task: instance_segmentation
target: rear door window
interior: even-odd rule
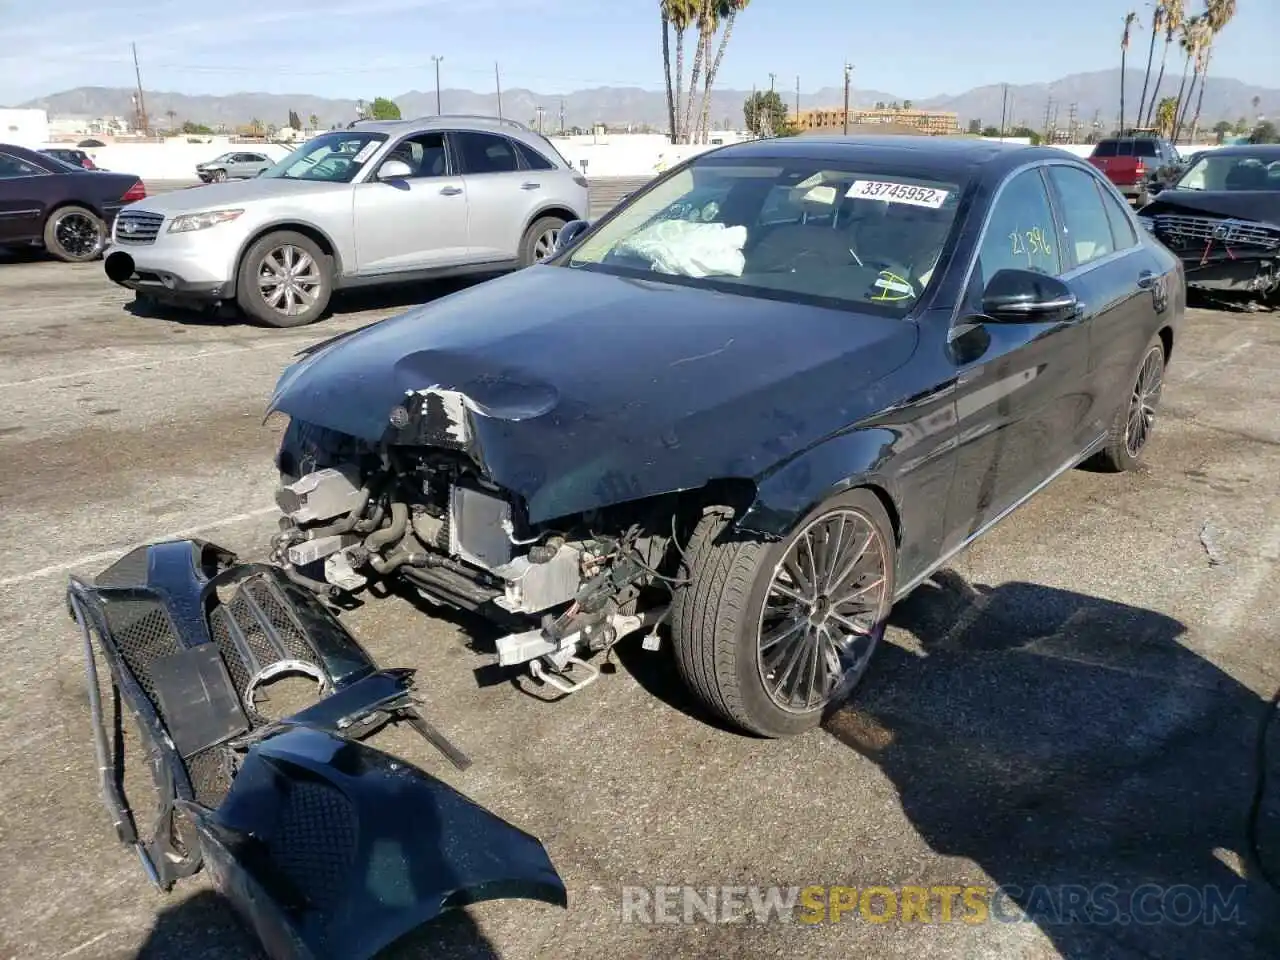
[[[466,132],[459,132],[452,135],[456,151],[461,161],[463,173],[472,175],[513,172],[519,170],[520,166],[513,141],[505,137],[486,133]]]
[[[528,170],[553,170],[555,165],[536,151],[517,141],[512,141],[519,156]]]
[[[1048,175],[1060,201],[1059,206],[1062,218],[1062,241],[1067,249],[1067,259],[1074,257],[1075,265],[1084,265],[1113,253],[1115,249],[1112,227],[1103,204],[1102,196],[1093,177],[1084,171],[1065,165],[1053,165],[1048,168]]]
[[[1113,157],[1117,155],[1117,143],[1113,140],[1102,140],[1096,146],[1094,152],[1094,156],[1099,157]]]
[[[0,179],[9,179],[22,177],[42,175],[45,171],[8,154],[0,153]]]

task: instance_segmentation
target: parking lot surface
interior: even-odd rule
[[[1176,349],[1146,470],[1118,477],[1077,470],[1067,474],[901,605],[861,692],[825,729],[780,743],[748,739],[709,723],[682,693],[664,650],[643,652],[637,640],[618,651],[618,669],[581,694],[557,702],[524,681],[480,687],[472,671],[486,663],[486,630],[465,618],[442,619],[399,599],[372,600],[343,617],[383,665],[417,667],[428,715],[476,761],[461,774],[410,732],[387,730],[374,739],[542,839],[569,887],[569,910],[511,900],[484,904],[432,927],[397,955],[608,957],[1006,958],[1273,957],[1280,955],[1280,901],[1251,863],[1248,825],[1259,768],[1258,727],[1280,676],[1280,315],[1193,310]],[[281,331],[184,315],[136,316],[97,263],[74,267],[33,258],[0,262],[0,619],[5,668],[0,675],[0,958],[252,958],[255,947],[201,877],[165,896],[149,887],[133,855],[115,843],[97,794],[80,648],[61,595],[69,573],[93,574],[137,542],[194,534],[258,559],[274,526],[272,457],[279,427],[263,424],[263,407],[277,375],[297,349],[441,294],[440,286],[336,297],[334,316],[315,327]],[[624,885],[923,887],[1119,888],[1120,901],[1143,884],[1217,890],[1237,909],[1215,922],[1056,923],[1051,913],[1025,922],[910,919],[855,908],[838,923],[624,923]],[[1280,874],[1280,801],[1263,797],[1256,840]],[[1273,725],[1267,762],[1279,780],[1280,724]]]

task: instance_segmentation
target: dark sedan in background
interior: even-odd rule
[[[0,247],[41,246],[57,259],[69,262],[88,262],[101,254],[117,212],[126,204],[146,198],[145,186],[139,177],[130,174],[86,170],[37,151],[0,143]]]
[[[1196,154],[1184,173],[1167,189],[1139,211],[1139,221],[1184,262],[1188,287],[1207,293],[1251,296],[1280,304],[1280,145],[1237,145]]]

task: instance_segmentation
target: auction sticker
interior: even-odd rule
[[[381,146],[383,141],[374,140],[368,143],[352,158],[352,162],[356,164],[362,163],[368,160],[377,150]]]
[[[948,196],[950,191],[890,181],[858,180],[853,182],[845,196],[852,198],[877,199],[934,209],[939,209]]]

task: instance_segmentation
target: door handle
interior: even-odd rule
[[[463,193],[462,188],[451,186],[446,186],[440,190],[440,194],[447,196],[454,196]]]
[[[521,189],[526,190],[531,190],[540,189],[540,183],[534,182],[526,182],[522,184]]]
[[[1137,283],[1139,288],[1143,289],[1147,289],[1151,287],[1155,284],[1157,277],[1155,273],[1149,270],[1143,270],[1138,276]]]

